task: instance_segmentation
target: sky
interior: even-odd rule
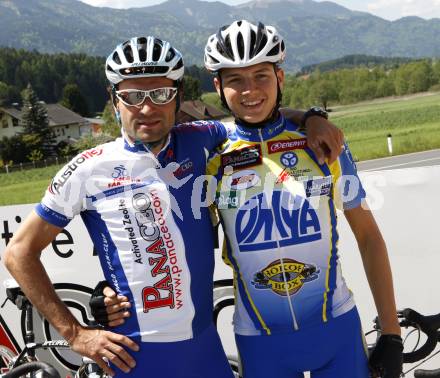
[[[407,16],[418,16],[427,19],[436,18],[440,18],[440,0],[330,0],[352,10],[357,10],[367,12],[388,20],[395,20]],[[95,6],[99,6],[117,8],[125,8],[149,6],[163,2],[165,0],[80,0],[86,3]],[[219,0],[229,5],[235,5],[247,2],[250,0]],[[215,1],[213,0],[205,0],[208,1]]]

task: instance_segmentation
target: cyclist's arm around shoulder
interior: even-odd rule
[[[350,209],[346,209],[344,213],[357,241],[361,255],[365,271],[378,313],[382,327],[383,333],[400,335],[400,327],[397,320],[395,300],[391,269],[385,242],[383,238],[372,213],[364,201],[361,205]]]

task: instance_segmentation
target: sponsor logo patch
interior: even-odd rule
[[[322,239],[321,229],[318,215],[307,199],[301,196],[293,194],[287,191],[274,190],[270,202],[264,193],[260,193],[247,201],[238,209],[235,225],[235,232],[240,252],[253,252],[277,248],[277,234],[279,237],[279,246],[283,247],[291,245],[296,245],[310,242]]]
[[[280,161],[283,166],[287,168],[292,168],[296,166],[298,162],[298,158],[296,154],[294,152],[290,151],[282,154],[280,158]]]
[[[289,151],[297,149],[305,149],[307,146],[307,142],[306,138],[302,138],[300,139],[279,140],[277,141],[270,141],[267,143],[268,147],[268,152],[269,154],[281,152]]]
[[[260,183],[260,178],[256,171],[252,170],[241,170],[236,172],[229,176],[226,176],[222,179],[226,180],[226,186],[231,189],[236,190],[241,190],[245,189],[250,188]]]
[[[230,152],[221,156],[221,161],[222,167],[230,166],[240,168],[255,166],[262,164],[261,145],[254,145],[253,146],[245,147],[241,149]]]
[[[319,275],[319,271],[314,265],[308,264],[287,258],[283,258],[272,262],[260,271],[254,274],[253,280],[251,282],[256,289],[269,289],[278,295],[283,296],[289,296],[297,293],[306,282],[309,282],[317,279]]]
[[[330,194],[331,193],[332,183],[332,178],[330,177],[325,177],[321,178],[316,178],[309,180],[304,181],[304,186],[307,198],[308,197],[321,196],[325,196]]]

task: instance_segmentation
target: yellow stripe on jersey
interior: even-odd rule
[[[332,254],[333,238],[332,221],[332,217],[330,211],[330,205],[328,208],[329,215],[328,220],[329,218],[330,225],[329,252],[327,262],[327,267],[325,283],[325,287],[323,305],[322,313],[323,321],[327,323],[327,307],[329,287],[329,282],[330,266]],[[334,163],[329,166],[329,169],[332,176],[333,185],[332,190],[332,197],[335,198],[335,190],[336,184],[341,175],[341,171],[342,173],[339,157]]]
[[[266,332],[267,335],[271,335],[271,331],[267,326],[256,306],[252,299],[250,294],[247,288],[245,281],[240,272],[240,278],[237,277],[237,271],[234,267],[232,262],[231,262],[227,253],[227,245],[225,240],[223,244],[222,258],[224,262],[228,265],[233,268],[234,274],[234,280],[235,298],[239,298],[238,289],[238,278],[242,283],[247,297],[252,308],[262,327]],[[242,272],[237,261],[234,257],[234,260],[238,268],[238,271]],[[231,253],[232,257],[234,255]]]

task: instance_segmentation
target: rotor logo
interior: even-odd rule
[[[290,152],[286,152],[281,155],[280,160],[281,164],[287,168],[292,168],[298,163],[298,159],[297,155],[293,152],[289,151]]]
[[[300,290],[304,283],[312,281],[318,278],[319,269],[318,272],[314,265],[307,264],[291,259],[285,258],[274,261],[260,271],[255,274],[252,283],[256,289],[270,289],[275,293],[281,296],[289,296],[294,294]]]
[[[287,191],[274,191],[272,195],[272,200],[270,204],[265,193],[261,193],[250,199],[238,210],[235,225],[235,233],[240,252],[252,252],[271,249],[278,248],[278,240],[280,247],[312,242],[322,238],[320,223],[316,212],[307,199],[297,195],[294,195]]]

